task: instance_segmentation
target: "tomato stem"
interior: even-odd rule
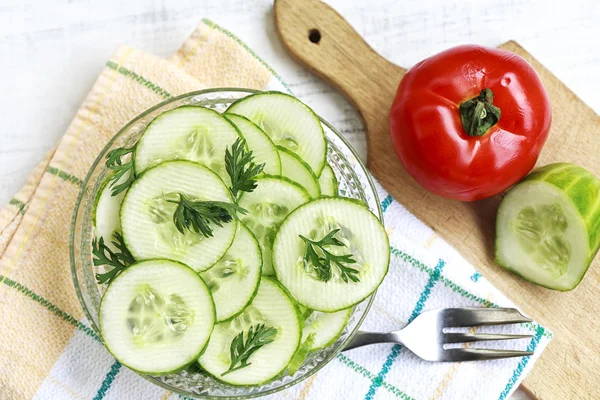
[[[482,136],[499,121],[501,114],[501,110],[492,104],[494,95],[491,89],[485,87],[477,97],[466,101],[461,104],[459,108],[462,123],[465,130],[469,136]]]

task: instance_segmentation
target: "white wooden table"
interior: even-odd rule
[[[162,56],[170,56],[204,16],[235,32],[278,72],[299,97],[311,104],[318,104],[319,113],[345,133],[362,155],[367,151],[361,129],[343,129],[358,125],[358,117],[349,105],[329,88],[293,62],[281,47],[274,32],[271,0],[170,1],[164,0],[96,0],[24,1],[0,0],[0,80],[3,93],[0,102],[3,127],[0,131],[0,206],[5,205],[24,182],[29,172],[46,151],[52,148],[64,132],[82,101],[117,44],[122,43]],[[596,111],[600,113],[600,49],[597,40],[600,35],[600,2],[593,0],[552,1],[498,0],[477,1],[473,0],[329,0],[331,4],[356,28],[377,51],[397,64],[408,67],[425,57],[450,46],[465,43],[475,43],[494,46],[510,39],[517,40]],[[521,392],[514,398],[526,398]]]

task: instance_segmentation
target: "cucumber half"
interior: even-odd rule
[[[297,154],[307,163],[318,176],[323,168],[326,157],[326,142],[322,126],[319,119],[311,109],[293,96],[279,92],[264,92],[245,97],[236,101],[227,109],[226,114],[232,113],[245,116],[261,128],[271,139],[275,145],[281,146]]]
[[[575,165],[564,163],[559,163],[546,166],[536,171],[508,192],[498,209],[496,232],[496,262],[501,266],[521,276],[531,282],[552,289],[563,291],[571,290],[579,284],[597,252],[600,245],[600,181],[588,171]]]
[[[99,321],[101,334],[106,347],[123,365],[140,372],[148,374],[164,374],[177,371],[194,362],[206,347],[213,329],[215,318],[214,305],[209,291],[203,280],[191,269],[185,265],[168,260],[149,260],[131,265],[116,278],[108,287],[102,298],[99,311]]]
[[[254,159],[253,160],[256,165],[265,164],[263,170],[265,174],[277,175],[281,175],[281,163],[279,154],[276,147],[271,140],[256,124],[244,117],[234,114],[227,114],[225,117],[237,126],[246,142],[249,150],[253,152]]]
[[[238,223],[238,228],[233,243],[227,252],[216,264],[206,271],[202,272],[201,276],[208,286],[215,302],[217,321],[221,322],[230,318],[241,312],[250,302],[256,293],[260,281],[262,262],[261,250],[257,241],[250,231],[242,223]]]
[[[218,380],[234,385],[260,385],[274,378],[284,371],[298,348],[301,339],[302,321],[295,303],[290,299],[283,288],[273,280],[267,277],[263,277],[256,295],[251,304],[245,309],[243,313],[228,322],[217,324],[213,332],[206,350],[199,359],[199,363],[204,370]],[[278,329],[273,342],[266,344],[253,353],[248,359],[249,365],[245,367],[224,375],[231,363],[230,346],[233,339],[243,331],[245,336],[249,328],[260,324]]]
[[[309,194],[312,198],[316,198],[321,195],[320,188],[317,177],[308,164],[303,161],[300,157],[283,147],[279,146],[277,148],[280,155],[282,167],[282,175],[292,180],[302,186]]]
[[[310,309],[325,312],[332,312],[348,308],[358,303],[375,291],[387,273],[390,256],[388,237],[381,223],[365,205],[355,200],[343,198],[319,198],[298,208],[285,219],[275,237],[273,248],[273,264],[277,278],[300,304]],[[334,237],[346,246],[331,246],[326,250],[339,256],[351,253],[356,262],[348,265],[358,271],[358,281],[344,280],[337,267],[331,265],[331,279],[327,281],[320,280],[312,265],[305,262],[306,243],[301,239],[300,235],[312,240],[320,240],[335,230],[338,230]]]
[[[140,173],[151,167],[166,161],[175,160],[189,160],[203,164],[218,174],[225,182],[229,183],[229,177],[226,172],[224,159],[226,148],[231,146],[239,137],[236,127],[219,113],[203,107],[193,106],[182,106],[161,114],[150,123],[136,145],[134,156],[134,162],[136,173]]]
[[[287,178],[266,176],[257,179],[257,187],[253,192],[243,193],[238,204],[249,212],[240,218],[255,236],[260,243],[263,259],[263,274],[270,275],[274,273],[272,265],[272,245],[277,229],[286,216],[300,205],[310,201],[310,197],[304,188]]]
[[[179,192],[195,200],[233,202],[231,193],[220,178],[212,171],[200,164],[188,161],[169,161],[149,169],[136,179],[129,189],[121,207],[121,225],[125,244],[136,260],[159,258],[166,258],[181,262],[200,272],[206,270],[217,262],[229,248],[234,238],[237,226],[237,219],[224,224],[220,227],[212,223],[213,237],[205,237],[198,233],[185,230],[185,233],[180,233],[172,220],[177,204],[170,202],[179,200]]]

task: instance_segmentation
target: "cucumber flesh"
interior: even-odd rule
[[[257,180],[257,188],[252,192],[242,194],[238,204],[247,210],[247,214],[240,217],[243,222],[255,236],[261,247],[263,259],[263,275],[270,275],[274,273],[272,266],[272,244],[278,227],[287,215],[300,205],[310,201],[310,196],[301,186],[283,177],[277,177],[265,176]]]
[[[387,273],[390,256],[388,237],[380,222],[365,205],[354,200],[343,198],[320,198],[304,205],[292,212],[281,225],[276,235],[273,246],[273,264],[277,278],[286,287],[297,302],[306,307],[317,311],[332,312],[348,308],[358,303],[375,291]],[[358,271],[358,282],[344,280],[337,267],[331,266],[332,276],[329,281],[319,280],[312,265],[304,262],[306,245],[299,235],[314,240],[319,240],[338,228],[335,238],[342,242],[345,246],[329,246],[328,251],[337,255],[351,254],[357,263],[346,265]]]
[[[131,265],[116,278],[108,287],[102,298],[99,313],[100,329],[103,340],[107,348],[123,365],[140,372],[148,374],[164,374],[174,372],[183,368],[196,360],[208,343],[214,325],[215,317],[214,305],[208,289],[200,277],[191,269],[185,265],[167,260],[150,260]]]
[[[263,171],[265,174],[276,175],[281,175],[281,163],[279,154],[276,147],[271,140],[256,124],[244,117],[234,114],[227,114],[225,117],[237,126],[242,136],[246,141],[248,148],[253,153],[255,165],[265,164]]]
[[[503,200],[498,210],[496,231],[496,262],[501,266],[521,276],[531,282],[552,289],[564,291],[574,289],[583,277],[600,245],[600,181],[589,172],[582,168],[571,164],[560,163],[546,166],[534,172],[522,182],[509,191]]]
[[[324,167],[322,172],[318,179],[319,184],[322,196],[329,196],[333,197],[338,195],[338,182],[334,172],[331,166],[327,163]]]
[[[117,250],[112,242],[115,233],[121,233],[120,213],[120,209],[122,201],[125,196],[127,191],[125,190],[115,196],[112,195],[111,180],[110,175],[102,185],[98,193],[94,207],[94,214],[93,221],[94,223],[95,237],[99,239],[100,237],[104,238],[104,243],[114,251]],[[127,180],[129,173],[122,176],[120,181]]]
[[[309,107],[292,96],[279,92],[264,92],[245,97],[233,103],[227,110],[226,114],[232,113],[245,116],[261,128],[271,139],[275,145],[282,146],[298,155],[307,163],[318,176],[323,168],[326,156],[326,143],[324,133],[319,119]]]
[[[303,161],[296,155],[290,151],[280,146],[277,147],[280,155],[282,167],[282,175],[292,180],[302,186],[309,194],[312,198],[316,198],[320,196],[320,188],[317,177],[308,164]]]
[[[222,322],[240,313],[250,302],[256,293],[260,281],[262,262],[261,250],[257,241],[249,230],[242,223],[238,223],[238,228],[233,243],[225,255],[211,268],[201,273],[201,276],[206,283],[210,290],[214,301],[216,310],[217,322]]]
[[[332,313],[313,312],[306,320],[303,331],[302,342],[306,341],[310,335],[314,335],[310,349],[310,351],[318,350],[329,346],[335,342],[341,335],[349,320],[353,310],[353,308],[347,309]]]
[[[166,161],[175,160],[187,160],[201,163],[215,172],[228,184],[230,179],[226,171],[224,159],[226,148],[232,146],[239,137],[236,127],[219,113],[213,110],[196,106],[182,106],[161,114],[151,122],[138,142],[134,154],[134,163],[135,169],[138,174],[151,167]]]
[[[276,377],[285,369],[298,348],[301,336],[302,324],[297,308],[294,303],[279,284],[267,277],[263,277],[256,295],[252,302],[241,314],[230,321],[221,323],[216,325],[205,352],[200,357],[199,362],[202,368],[216,379],[234,385],[257,385],[262,384]],[[250,327],[262,324],[269,327],[274,327],[278,331],[273,342],[266,344],[252,354],[248,360],[249,365],[245,367],[224,375],[231,363],[230,346],[233,339],[242,332],[246,335]]]
[[[228,250],[234,238],[237,226],[237,219],[224,224],[220,227],[212,223],[213,237],[205,237],[201,234],[186,230],[183,234],[178,231],[173,222],[173,217],[177,204],[169,201],[179,201],[179,192],[195,200],[233,202],[230,191],[215,173],[203,165],[188,161],[169,161],[144,171],[130,187],[121,207],[121,223],[124,241],[128,249],[136,260],[142,260],[156,258],[166,258],[181,262],[200,272],[214,265]]]

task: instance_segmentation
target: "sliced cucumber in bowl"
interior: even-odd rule
[[[281,177],[265,176],[257,180],[257,187],[252,193],[245,193],[240,197],[239,205],[249,212],[240,218],[256,237],[260,244],[263,257],[263,275],[273,275],[272,260],[272,245],[277,229],[286,216],[300,205],[310,201],[310,197],[306,190],[291,180]]]
[[[185,265],[168,260],[158,260],[145,261],[131,265],[114,280],[108,287],[102,298],[99,313],[100,329],[105,346],[123,365],[140,372],[148,374],[163,374],[178,371],[196,360],[205,348],[213,329],[215,318],[215,311],[212,298],[204,281],[191,269]]]
[[[338,195],[338,182],[334,172],[332,168],[328,162],[322,171],[321,175],[318,179],[319,184],[321,193],[324,196],[329,196],[333,197]]]
[[[284,290],[276,281],[263,276],[256,296],[244,312],[229,322],[220,323],[216,325],[206,350],[199,359],[200,366],[217,380],[233,385],[258,385],[266,383],[284,371],[297,350],[300,343],[302,327],[302,321],[297,307]],[[229,371],[239,365],[233,365],[231,346],[236,337],[243,335],[245,341],[248,336],[251,328],[255,332],[261,325],[263,329],[276,329],[276,333],[271,337],[272,341],[259,348],[249,357],[247,366],[236,370]]]
[[[233,105],[223,115],[188,105],[176,108],[171,104],[147,126],[139,141],[115,150],[107,167],[119,171],[127,166],[132,174],[119,198],[107,190],[102,194],[106,204],[93,206],[96,217],[113,225],[105,232],[122,231],[113,252],[98,239],[103,229],[92,228],[92,258],[100,291],[107,293],[118,286],[136,287],[111,294],[114,304],[128,304],[127,313],[115,312],[113,307],[102,307],[105,320],[117,320],[101,326],[103,336],[112,337],[110,348],[124,364],[142,373],[160,375],[155,379],[180,390],[179,380],[193,376],[193,385],[207,385],[223,394],[239,391],[231,386],[259,386],[273,382],[274,388],[297,379],[296,368],[322,365],[319,351],[335,342],[348,322],[349,309],[337,312],[339,304],[326,304],[316,309],[311,302],[298,303],[291,290],[273,276],[273,243],[283,223],[297,208],[323,196],[335,195],[335,174],[324,158],[327,148],[323,129],[327,129],[333,148],[329,150],[351,169],[356,165],[345,160],[340,149],[346,149],[309,108],[289,96],[279,93],[253,94]],[[169,286],[173,284],[171,263],[197,275],[183,286],[183,295],[200,280],[205,286],[197,297],[210,298],[214,309],[206,325],[214,328],[204,346],[187,346],[189,339],[169,361],[168,347],[175,336],[169,333],[185,326],[199,313],[190,311],[190,303]],[[346,226],[332,215],[317,218],[319,224],[299,233],[315,241],[332,229],[340,229],[335,238],[347,245],[356,261],[349,269],[356,268],[355,276],[351,274],[350,283],[370,286],[369,263],[365,263]],[[143,354],[130,350],[125,352],[113,342],[127,342],[127,335],[109,330],[120,319],[126,321],[128,335],[144,336],[133,345],[145,347],[164,345],[167,351],[142,365]],[[160,263],[165,272],[159,272],[157,281],[145,282],[139,274],[135,284],[125,284],[131,271],[145,268],[149,278],[153,278],[149,264]],[[209,108],[220,109],[229,102],[211,98]],[[170,374],[188,366],[190,357],[199,361],[181,374]],[[314,280],[316,273],[304,265],[306,273]],[[369,307],[365,301],[355,309],[363,312]],[[349,195],[370,198],[366,196],[359,189]],[[332,281],[343,279],[337,272],[333,272]],[[315,287],[316,304],[320,302],[319,288]],[[264,393],[264,387],[253,387],[255,393]],[[223,125],[227,133],[217,137]],[[197,102],[199,95],[187,101]],[[172,272],[177,281],[180,272]],[[135,301],[145,306],[131,306]],[[365,183],[361,175],[356,180]]]
[[[299,207],[286,218],[276,234],[273,246],[273,265],[277,279],[283,284],[298,303],[309,309],[326,312],[332,312],[348,308],[358,303],[375,291],[387,273],[390,257],[388,238],[383,226],[364,204],[354,200],[343,198],[319,198]],[[330,238],[325,245],[319,246],[326,238]]]
[[[260,247],[257,240],[244,224],[240,222],[233,242],[229,250],[216,264],[200,274],[210,289],[216,309],[217,322],[221,322],[229,319],[240,313],[252,300],[258,289],[262,267],[262,257]]]
[[[208,237],[189,231],[179,232],[173,220],[177,206],[176,202],[182,194],[191,198],[206,201],[233,202],[230,191],[216,174],[203,165],[188,161],[169,161],[149,169],[139,176],[129,189],[121,207],[121,223],[124,240],[128,249],[136,260],[159,258],[166,258],[181,262],[200,272],[210,268],[223,256],[232,244],[237,226],[237,219],[213,228],[212,236]]]
[[[113,183],[113,175],[110,175],[102,184],[95,201],[93,218],[94,228],[94,233],[96,238],[103,238],[105,243],[114,250],[114,246],[112,243],[115,233],[121,233],[120,210],[122,201],[127,191],[123,191],[113,196],[112,181]]]
[[[193,106],[182,106],[161,114],[150,123],[137,143],[134,154],[134,164],[137,175],[151,167],[166,161],[177,160],[187,160],[201,163],[215,172],[228,184],[229,178],[225,170],[224,156],[227,146],[231,146],[239,137],[239,133],[235,126],[218,112],[203,107]]]
[[[312,170],[310,166],[306,163],[297,155],[283,147],[279,146],[277,148],[280,155],[282,167],[282,175],[301,185],[309,194],[313,199],[319,197],[321,194],[318,178]]]
[[[262,92],[245,97],[236,101],[227,109],[226,114],[232,113],[245,116],[256,124],[270,137],[274,144],[285,148],[300,156],[312,169],[319,176],[325,164],[327,146],[322,126],[318,117],[310,108],[291,95],[279,92]]]
[[[227,114],[225,117],[237,126],[240,131],[241,135],[246,141],[248,148],[253,154],[255,164],[265,164],[263,171],[265,174],[276,175],[281,175],[281,162],[278,150],[271,140],[256,124],[244,117],[234,114]]]

